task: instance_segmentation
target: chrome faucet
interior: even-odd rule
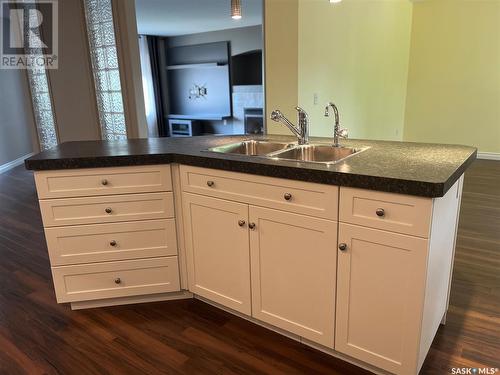
[[[333,109],[335,119],[334,132],[334,146],[336,147],[340,147],[339,138],[344,138],[344,139],[348,138],[348,130],[344,128],[340,128],[340,124],[339,113],[337,108],[335,104],[331,102],[329,102],[325,108],[325,117],[329,117],[330,115],[330,108]]]
[[[271,114],[270,119],[276,122],[280,122],[286,126],[297,136],[299,145],[303,145],[308,144],[309,140],[309,122],[307,113],[301,108],[297,106],[296,108],[297,112],[298,125],[296,126],[289,121],[282,113],[280,110],[274,110]]]

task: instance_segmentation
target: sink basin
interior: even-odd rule
[[[210,148],[209,151],[232,154],[246,155],[253,156],[262,156],[282,150],[284,150],[294,145],[293,143],[277,142],[261,140],[248,140],[240,142],[224,145],[216,147]]]
[[[288,160],[326,164],[330,164],[335,163],[364,150],[366,148],[333,147],[335,146],[324,144],[316,144],[298,145],[295,143],[270,141],[264,140],[247,140],[239,142],[223,145],[211,148],[207,150],[213,152],[270,158],[277,160]]]
[[[328,164],[340,161],[363,150],[363,149],[350,148],[346,147],[336,147],[328,145],[318,145],[311,144],[307,145],[299,146],[277,153],[273,155],[276,158],[281,159]]]

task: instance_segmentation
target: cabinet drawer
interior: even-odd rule
[[[338,187],[334,186],[277,178],[267,177],[195,167],[181,166],[181,181],[183,191],[211,196],[250,204],[294,212],[333,220],[337,220],[338,210]]]
[[[162,193],[138,194],[96,197],[76,198],[42,200],[39,202],[43,221],[45,227],[114,222],[152,219],[169,218],[174,217],[173,193],[169,192]]]
[[[53,266],[100,262],[107,261],[157,257],[177,255],[177,247],[175,219],[164,219],[160,220],[75,226],[46,228],[45,233],[51,262]]]
[[[105,195],[170,191],[172,190],[171,174],[170,165],[160,165],[156,166],[125,167],[72,170],[40,171],[35,173],[35,180],[39,199]]]
[[[58,303],[111,298],[178,291],[180,290],[178,261],[176,256],[141,260],[136,260],[56,267],[52,268],[53,278]]]
[[[418,236],[426,238],[429,237],[430,223],[432,212],[432,199],[426,198],[360,189],[342,187],[340,190],[340,217],[339,221],[406,234]]]

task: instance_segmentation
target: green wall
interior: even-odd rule
[[[427,0],[414,3],[407,101],[404,134],[404,140],[424,142],[451,143],[471,145],[478,147],[479,151],[500,153],[500,1],[466,0]]]
[[[324,106],[330,99],[339,106],[342,124],[350,130],[351,137],[441,143],[452,143],[476,146],[482,152],[500,153],[500,0],[346,0],[337,4],[331,4],[325,0],[266,0],[266,103],[268,112],[278,107],[290,116],[294,116],[293,107],[298,104],[307,110],[311,118],[311,135],[332,137],[333,119],[324,117]],[[284,126],[267,121],[269,133],[290,133]],[[318,103],[314,104],[314,93]]]
[[[329,101],[333,101],[339,108],[342,125],[349,129],[350,136],[354,138],[387,139],[401,140],[403,135],[404,113],[406,97],[412,9],[411,1],[402,0],[398,1],[348,0],[333,5],[324,0],[299,0],[298,59],[298,102],[309,114],[311,121],[311,135],[320,136],[333,136],[333,119],[324,117],[324,106]],[[313,102],[316,93],[317,105]]]

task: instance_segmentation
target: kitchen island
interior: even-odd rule
[[[421,366],[439,325],[446,316],[460,203],[463,174],[477,154],[474,147],[375,141],[345,141],[343,145],[364,150],[334,164],[311,163],[206,151],[211,148],[248,139],[243,136],[208,136],[179,139],[155,139],[106,142],[73,142],[60,145],[26,160],[26,168],[34,170],[58,303],[70,302],[75,309],[110,305],[195,297],[373,371],[400,374],[416,374]],[[253,138],[293,143],[293,137],[274,137]],[[310,141],[326,143],[328,138]]]

